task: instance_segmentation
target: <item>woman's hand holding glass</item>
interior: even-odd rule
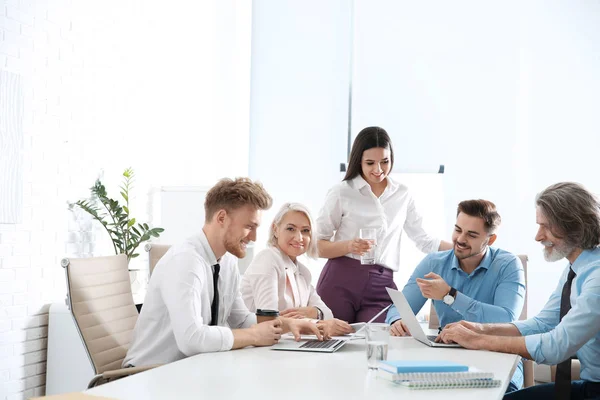
[[[371,250],[374,246],[373,240],[369,240],[358,238],[356,238],[348,241],[348,253],[351,253],[355,255],[361,256],[365,254]]]

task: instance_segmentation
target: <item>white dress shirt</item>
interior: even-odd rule
[[[142,366],[158,363],[169,363],[198,353],[231,350],[234,339],[231,328],[247,328],[256,323],[256,316],[247,309],[239,291],[239,274],[237,266],[237,258],[227,253],[217,261],[203,231],[181,244],[172,246],[156,265],[149,283],[144,303],[133,333],[133,338],[128,352],[122,365]],[[213,266],[218,262],[221,268],[218,281],[219,303],[218,326],[209,326],[211,318],[211,305],[213,298]]]
[[[308,269],[299,260],[295,263],[277,247],[269,246],[254,257],[250,265],[242,277],[241,288],[242,296],[247,307],[254,312],[258,309],[270,309],[282,311],[289,308],[304,307],[310,306],[319,308],[323,313],[324,320],[333,318],[332,312],[322,300],[311,283],[311,275]]]
[[[377,236],[375,252],[375,262],[394,271],[399,271],[401,235],[404,230],[420,250],[426,253],[438,251],[440,240],[426,233],[422,226],[422,218],[416,209],[414,201],[407,187],[394,181],[388,175],[386,188],[379,198],[375,196],[367,182],[360,175],[349,181],[343,181],[332,188],[328,193],[323,207],[317,220],[318,240],[330,240],[335,242],[349,240],[359,237],[359,229],[364,228],[376,228]],[[350,253],[345,256],[360,259],[360,257]]]

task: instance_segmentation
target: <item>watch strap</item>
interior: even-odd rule
[[[324,315],[322,311],[319,307],[315,307],[317,310],[317,318],[318,320],[322,320],[324,319]]]
[[[457,290],[453,287],[451,287],[449,292],[448,294],[454,298],[456,298],[456,296]]]

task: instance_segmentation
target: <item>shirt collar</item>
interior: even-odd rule
[[[474,273],[478,270],[480,269],[484,269],[488,270],[490,266],[492,261],[491,258],[491,254],[490,247],[486,248],[486,253],[480,263],[477,267],[472,273]],[[454,250],[452,250],[454,256],[452,260],[452,264],[451,269],[458,269],[462,270],[459,264],[458,259],[454,253]]]
[[[352,180],[352,186],[356,189],[360,191],[363,188],[367,186],[368,186],[368,182],[359,174],[354,178]]]
[[[351,180],[352,182],[352,186],[359,191],[363,189],[365,187],[370,185],[368,183],[360,174]],[[389,175],[386,178],[388,183],[386,187],[387,191],[389,187],[391,189],[395,189],[398,187],[399,183],[395,182]]]
[[[588,250],[583,250],[581,254],[577,258],[573,264],[569,264],[571,268],[578,276],[582,269],[583,269],[589,264],[593,262],[597,262],[598,258],[600,254],[600,247]]]
[[[279,247],[275,246],[272,247],[278,252],[278,253],[284,262],[285,269],[291,269],[294,274],[298,274],[298,267],[297,262],[295,263],[291,260],[289,256],[282,251]]]
[[[215,255],[203,230],[201,230],[197,237],[200,243],[201,249],[211,266],[216,264],[220,261],[218,260],[217,260]]]

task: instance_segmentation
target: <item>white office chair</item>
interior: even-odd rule
[[[150,277],[158,262],[162,257],[170,249],[171,245],[147,243],[144,247],[145,251],[149,252],[149,275]]]
[[[120,255],[104,257],[62,259],[61,264],[65,269],[68,293],[68,303],[78,331],[96,375],[89,383],[88,388],[156,367],[157,365],[131,368],[120,368],[129,347],[138,315],[133,299],[126,255]]]

